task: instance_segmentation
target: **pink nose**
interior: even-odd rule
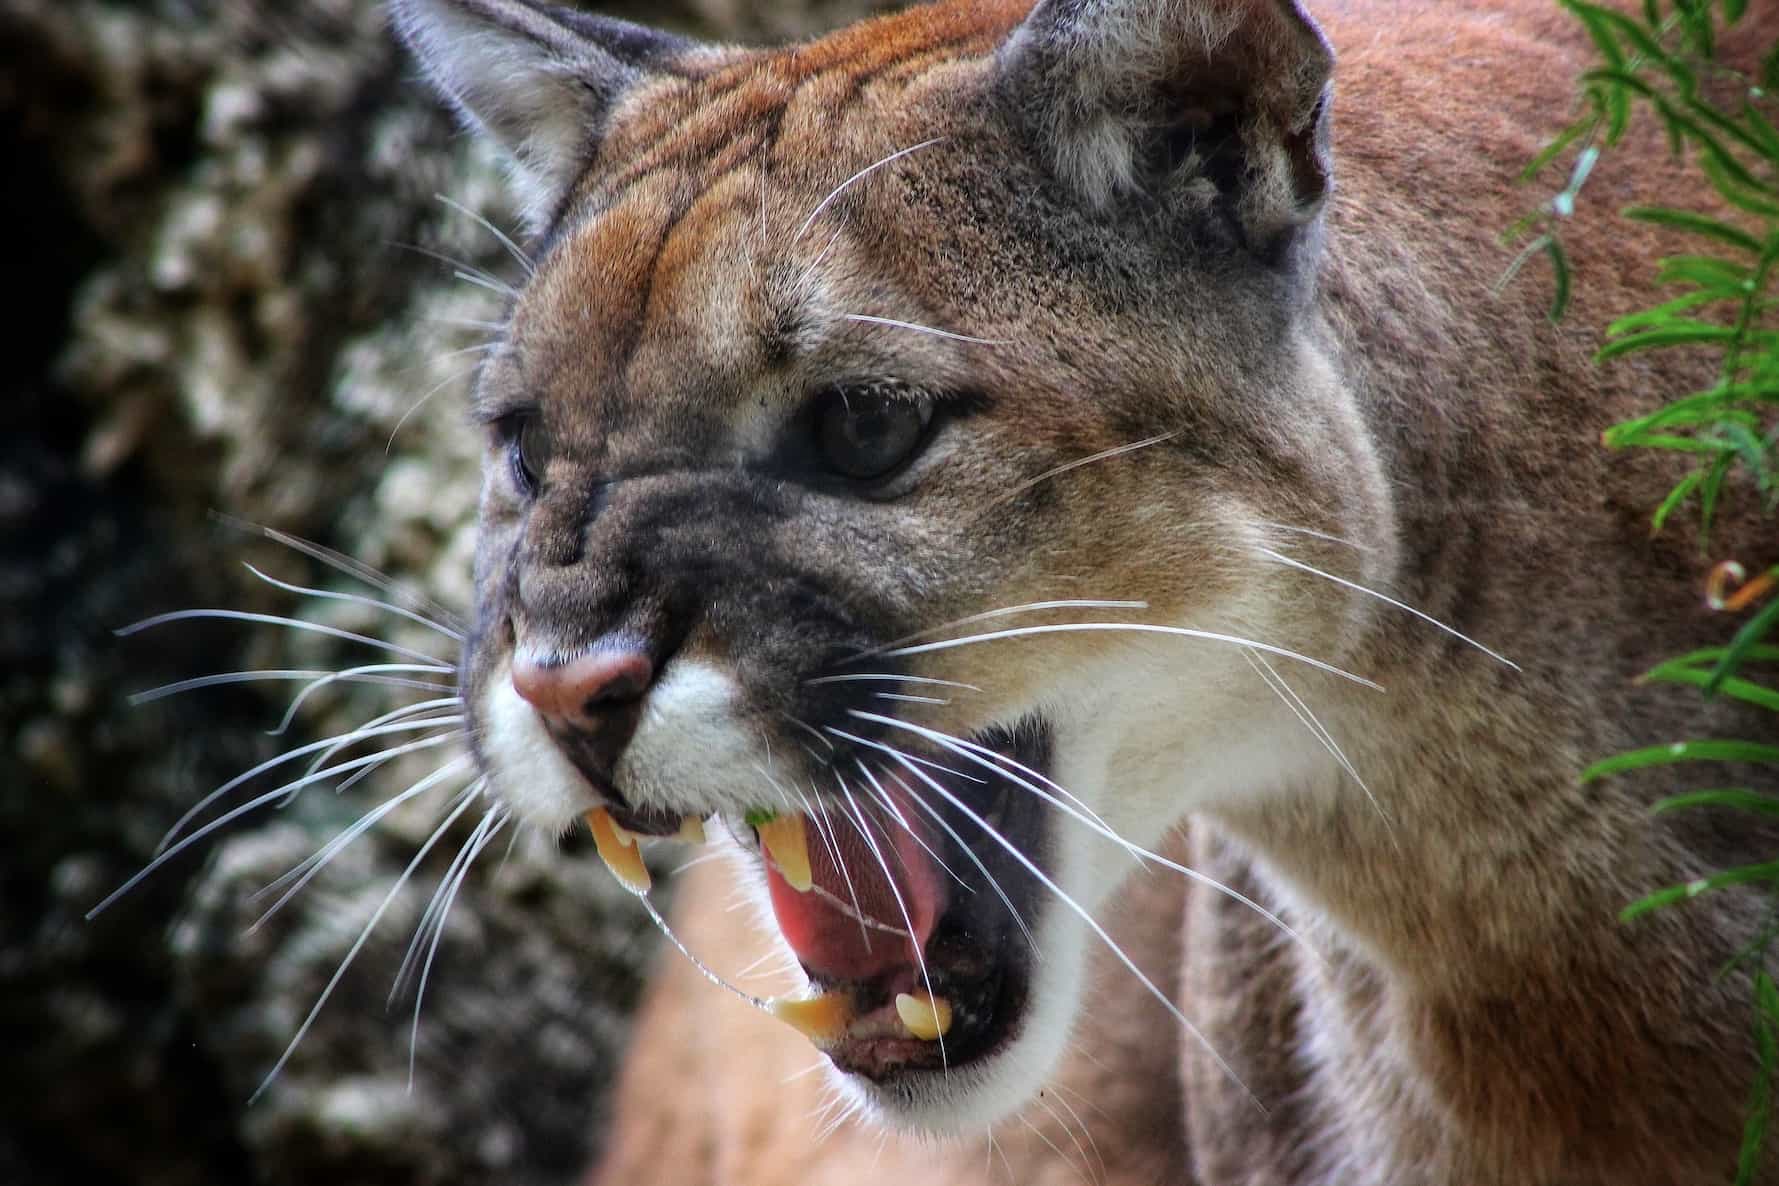
[[[640,699],[652,682],[653,666],[646,654],[625,648],[602,649],[557,665],[515,655],[511,678],[515,691],[545,716],[571,723],[583,721],[596,715],[601,707]]]

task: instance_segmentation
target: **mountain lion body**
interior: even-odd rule
[[[634,832],[672,833],[684,816],[723,818],[740,861],[689,877],[675,912],[688,947],[731,978],[775,945],[802,965],[780,988],[844,1001],[850,1028],[810,1045],[670,959],[643,1013],[603,1182],[1612,1183],[1710,1183],[1728,1176],[1754,1067],[1748,968],[1724,969],[1762,924],[1760,899],[1729,892],[1622,925],[1616,912],[1649,890],[1773,853],[1779,835],[1705,811],[1650,817],[1656,798],[1700,784],[1686,768],[1579,784],[1587,762],[1654,741],[1770,732],[1756,713],[1634,683],[1640,671],[1726,633],[1699,602],[1705,563],[1684,530],[1649,538],[1649,513],[1676,474],[1596,447],[1600,428],[1697,379],[1679,357],[1594,367],[1592,327],[1639,305],[1658,245],[1648,227],[1575,228],[1576,307],[1554,327],[1530,278],[1501,289],[1499,233],[1532,198],[1508,185],[1565,112],[1584,46],[1544,0],[1487,6],[1327,2],[1315,14],[1271,0],[1038,0],[916,8],[783,51],[724,49],[516,0],[397,0],[397,24],[443,92],[510,152],[537,238],[532,269],[476,387],[489,448],[464,698],[491,787],[526,820],[559,831],[592,810]],[[1588,190],[1594,201],[1693,201],[1650,139]],[[897,1028],[892,1000],[926,994],[950,1003],[939,1043]],[[809,875],[754,833],[779,820],[807,830]],[[833,1093],[869,1118],[818,1141],[817,1105]],[[738,889],[770,905],[763,928],[728,908]],[[1713,543],[1749,545],[1752,523],[1728,518]]]

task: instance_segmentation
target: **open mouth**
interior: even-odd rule
[[[1047,778],[1051,760],[1051,732],[1039,722],[1014,727],[989,729],[964,746],[932,752],[880,745],[862,737],[830,756],[836,788],[799,814],[755,812],[733,830],[756,843],[777,925],[810,981],[810,996],[768,1003],[774,1012],[807,1035],[841,1069],[890,1088],[901,1077],[960,1068],[993,1055],[1018,1036],[1031,986],[1037,880],[1026,863],[1047,865],[1045,818],[1040,797],[1021,785]],[[620,810],[593,824],[601,853],[632,889],[646,888],[646,870],[606,827],[669,835],[680,823]]]

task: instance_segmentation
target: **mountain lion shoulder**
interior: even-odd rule
[[[1555,129],[1587,50],[1553,5],[1232,0],[987,0],[914,8],[782,50],[718,47],[530,0],[396,0],[395,23],[439,90],[507,152],[534,238],[531,263],[472,399],[488,443],[463,698],[491,791],[526,822],[557,832],[591,819],[607,859],[641,889],[636,835],[733,836],[731,867],[689,877],[674,911],[687,948],[818,1046],[670,960],[643,1012],[603,1182],[1564,1183],[1709,1183],[1728,1175],[1754,1070],[1748,967],[1731,962],[1763,925],[1762,900],[1733,890],[1625,926],[1616,913],[1646,891],[1775,852],[1772,827],[1648,807],[1691,782],[1673,771],[1578,783],[1590,760],[1663,739],[1771,731],[1752,711],[1636,683],[1657,660],[1722,638],[1697,594],[1705,563],[1683,530],[1650,539],[1648,514],[1677,474],[1596,447],[1600,428],[1693,381],[1682,357],[1594,367],[1592,327],[1637,306],[1658,247],[1650,228],[1578,226],[1569,246],[1581,283],[1567,323],[1548,324],[1540,284],[1495,285],[1507,263],[1497,237],[1530,200],[1509,181]],[[1653,137],[1622,151],[1646,201],[1687,192]],[[744,969],[772,951],[788,958],[773,1000]],[[1753,541],[1753,521],[1723,521],[1715,544]]]

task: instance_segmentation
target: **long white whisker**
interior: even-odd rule
[[[250,1106],[264,1093],[286,1064],[375,928],[377,924],[442,834],[436,831],[420,847],[366,923],[357,939],[343,958],[307,1016],[280,1057],[248,1101]]]
[[[313,694],[336,682],[355,682],[352,678],[357,672],[376,669],[376,665],[344,669],[340,672],[322,672],[295,696],[287,707],[277,726],[267,733],[271,736],[280,736],[289,730],[302,706]],[[424,690],[455,691],[455,686],[416,682],[416,686]]]
[[[468,217],[490,233],[522,267],[528,276],[535,275],[536,266],[514,240],[483,216],[445,195],[435,194],[435,199],[452,209]]]
[[[850,657],[844,662],[853,663],[876,655],[905,653],[893,649],[926,637],[975,623],[1023,613],[1039,612],[1063,609],[1127,609],[1140,610],[1148,608],[1147,601],[1131,601],[1084,599],[1064,599],[1035,602],[999,608],[969,615],[911,633]]]
[[[898,682],[930,686],[950,687],[981,693],[981,687],[959,681],[919,676],[884,673],[853,673],[817,677],[803,681],[809,686],[843,682],[878,681]]]
[[[1406,603],[1267,548],[1260,548],[1259,553],[1274,561],[1313,575],[1321,577],[1343,587],[1378,600],[1404,611],[1478,650],[1515,671],[1521,671],[1520,666],[1503,655],[1430,615]]]
[[[1391,821],[1378,800],[1331,733],[1316,716],[1304,700],[1263,656],[1249,652],[1243,652],[1256,672],[1268,685],[1361,789],[1386,825],[1390,825]]]
[[[457,615],[433,600],[398,586],[395,581],[360,561],[335,550],[266,526],[212,512],[217,519],[237,529],[260,535],[380,590],[424,607],[435,626],[447,627],[460,633],[463,627]]]
[[[906,703],[915,703],[942,706],[951,704],[950,699],[913,695],[880,692],[876,692],[871,695],[877,699]]]
[[[266,682],[312,680],[333,676],[338,681],[427,690],[443,690],[449,686],[432,681],[388,676],[381,673],[403,671],[421,673],[453,674],[454,668],[433,664],[377,664],[336,671],[321,669],[263,669],[221,673],[185,679],[132,694],[129,698],[130,705],[139,706],[188,691],[247,682]]]
[[[1050,479],[1097,462],[1115,458],[1171,440],[1179,435],[1179,429],[1111,448],[1056,466],[1018,484],[990,501],[982,510],[987,511],[1002,505],[1030,489]]]
[[[903,329],[949,340],[972,344],[996,346],[1013,344],[1009,339],[992,339],[963,334],[926,325],[888,317],[862,314],[843,314],[843,319],[848,321]]]
[[[1154,634],[1218,642],[1254,649],[1305,664],[1378,692],[1386,690],[1375,682],[1326,662],[1280,647],[1245,638],[1191,628],[1139,623],[1087,622],[1019,627],[899,648],[884,653],[892,657],[931,652],[1003,639],[1073,632],[1111,632]]]
[[[1020,1114],[1016,1118],[1056,1155],[1057,1161],[1074,1168],[1072,1161],[1060,1147],[1040,1130],[1027,1116]],[[1088,1186],[1092,1186],[1084,1150],[1082,1154],[1083,1166],[1076,1171],[1080,1180]]]
[[[1314,948],[1275,913],[1245,894],[1199,871],[1135,844],[1118,833],[1092,812],[1076,808],[1037,785],[1007,770],[1001,769],[998,774],[1042,799],[1067,815],[1123,848],[1140,861],[1152,861],[1235,901],[1253,911],[1317,958],[1322,958]],[[986,760],[959,747],[951,736],[902,721],[855,710],[848,710],[853,717],[910,731],[954,751],[971,760],[994,769]]]
[[[474,838],[497,809],[490,807],[478,825],[453,857],[416,925],[414,934],[394,977],[384,1007],[391,1008],[413,971],[430,924],[438,914],[441,902],[460,868],[464,866]],[[485,777],[476,779],[462,790],[459,802],[455,803],[436,826],[435,831],[447,831],[469,807],[486,785]]]
[[[409,724],[443,724],[461,723],[465,719],[459,710],[462,706],[460,698],[454,695],[403,706],[380,715],[351,730],[326,739],[331,745],[315,758],[309,767],[310,773],[331,760],[334,755],[357,744],[364,739],[365,732],[396,721],[405,721]],[[422,721],[411,720],[431,712],[443,713],[438,716],[428,716]]]
[[[306,631],[364,644],[428,664],[442,664],[446,661],[434,655],[393,644],[387,641],[314,622],[268,614],[208,608],[168,612],[116,629],[116,636],[125,637],[167,623],[195,619],[216,619],[241,621],[282,626],[293,630]]]
[[[910,786],[894,775],[890,775],[912,803],[935,821],[983,875],[989,886],[1009,912],[1036,957],[1042,959],[1042,952],[1024,919],[998,881],[972,849],[941,814]],[[928,785],[948,795],[935,781],[895,747],[851,734],[829,726],[829,731],[836,736],[884,753]]]
[[[922,776],[923,780],[955,809],[973,822],[992,840],[1000,846],[1068,908],[1104,943],[1109,951],[1138,979],[1140,984],[1203,1046],[1207,1053],[1264,1115],[1267,1110],[1232,1067],[1164,991],[1158,988],[1086,908],[1064,891],[1029,857],[958,797],[936,781]],[[867,745],[876,745],[862,738],[850,738]],[[915,765],[905,764],[911,772],[919,773]]]
[[[1045,785],[1081,812],[1085,813],[1096,827],[1111,835],[1141,863],[1146,857],[1145,851],[1115,835],[1109,825],[1079,797],[1053,779],[1010,756],[978,743],[938,730],[929,729],[895,718],[864,714],[860,718],[910,730],[934,740],[1002,776],[1007,777],[1002,767],[1010,768]],[[983,762],[985,758],[994,765]]]
[[[872,788],[875,801],[889,813],[908,834],[944,872],[948,874],[965,892],[974,894],[976,889],[961,878],[925,840],[906,818],[870,769],[855,755],[853,759],[855,765]]]
[[[835,776],[843,797],[843,809],[851,809],[854,825],[882,870],[898,909],[907,927],[909,940],[921,978],[926,987],[929,1000],[937,1000],[918,936],[898,883],[882,853],[865,822],[865,817],[852,791],[837,770]],[[950,1073],[943,1032],[937,1038],[943,1073]]]
[[[248,935],[255,933],[298,893],[327,865],[348,846],[399,807],[454,776],[470,759],[465,755],[452,760],[418,781],[402,792],[378,804],[309,857],[250,897],[255,900],[289,882],[288,888],[245,930]]]
[[[478,359],[467,366],[453,371],[429,388],[410,404],[392,428],[385,445],[385,457],[389,456],[393,449],[393,444],[402,427],[431,400],[440,392],[456,384],[475,372],[482,364],[482,360]],[[485,343],[471,349],[481,352],[491,344]]]
[[[852,914],[859,927],[862,942],[867,952],[871,952],[871,942],[865,922],[866,916],[856,892],[854,884],[846,865],[839,852],[838,839],[837,834],[830,848],[835,864],[842,877],[852,904]],[[816,812],[809,798],[803,795],[800,789],[796,793],[803,803],[806,817],[812,819],[816,818]]]
[[[425,992],[444,932],[444,925],[451,906],[462,887],[475,860],[511,818],[507,813],[495,814],[496,809],[491,808],[477,829],[488,828],[478,840],[472,832],[470,856],[457,873],[435,921],[432,937],[417,987],[411,1026],[408,1089],[411,1094],[414,1079],[419,1027]]]
[[[1373,550],[1365,545],[1349,539],[1319,530],[1285,523],[1262,520],[1255,520],[1258,526],[1319,539],[1348,547],[1363,553]]]
[[[518,291],[491,273],[447,254],[417,244],[396,242],[393,246],[430,258],[453,268],[455,277],[510,298],[518,297]]]
[[[407,721],[382,723],[370,722],[340,737],[330,737],[298,747],[260,763],[225,782],[206,795],[179,817],[162,838],[154,855],[159,856],[188,823],[221,797],[259,775],[286,763],[332,746],[338,748],[374,737],[435,727],[434,721]],[[315,774],[312,766],[308,774]]]
[[[1041,1090],[1038,1098],[1065,1129],[1072,1133],[1077,1129],[1091,1150],[1093,1159],[1098,1165],[1098,1180],[1106,1182],[1109,1173],[1105,1160],[1089,1128],[1077,1110],[1052,1086],[1047,1099],[1045,1091]],[[1057,1114],[1050,1100],[1065,1110],[1073,1121],[1073,1128]],[[1087,1160],[1087,1151],[1083,1150],[1084,1165]],[[1081,1145],[1078,1139],[1075,1143],[1080,1150]]]
[[[946,138],[942,136],[933,138],[897,151],[861,169],[832,190],[811,212],[792,238],[793,243],[798,241],[825,209],[850,187],[875,171],[913,153],[941,142]]]
[[[372,755],[283,785],[227,812],[159,853],[146,865],[90,910],[85,917],[91,920],[166,863],[197,841],[255,809],[284,796],[292,789],[335,774],[364,762],[385,758],[381,755]],[[441,737],[412,743],[406,748],[416,749],[451,741],[455,737]]]

